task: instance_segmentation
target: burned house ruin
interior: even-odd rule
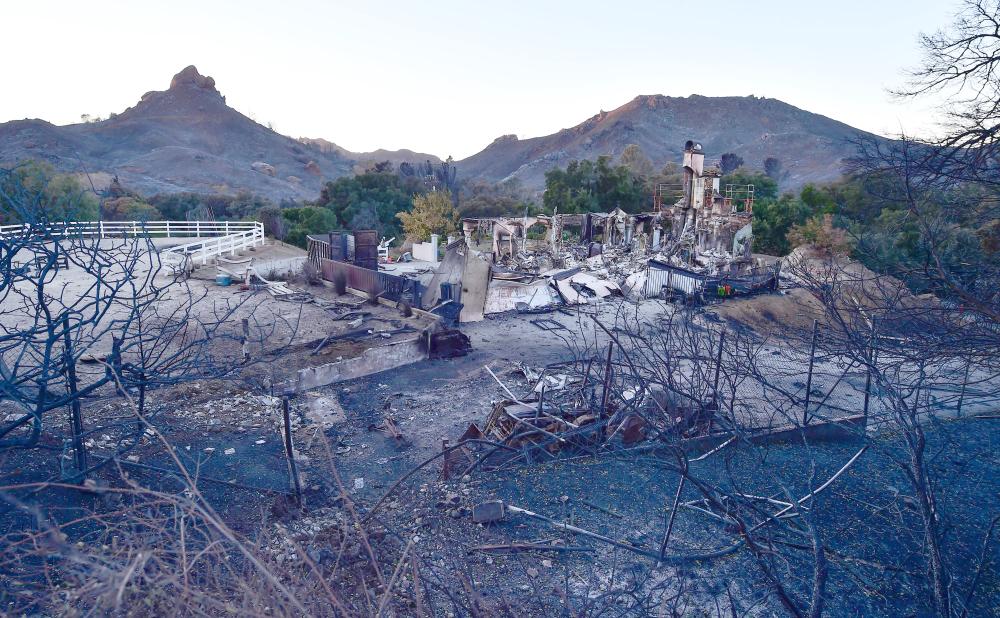
[[[609,212],[559,213],[519,217],[464,218],[461,222],[461,237],[448,239],[444,259],[438,262],[437,237],[415,246],[406,264],[378,264],[375,232],[335,233],[309,237],[310,257],[329,280],[344,277],[350,287],[427,309],[461,322],[476,322],[488,315],[509,312],[541,312],[560,306],[589,304],[614,295],[696,301],[751,293],[777,288],[778,266],[752,254],[754,185],[721,185],[721,172],[717,166],[706,166],[704,152],[700,143],[688,140],[683,151],[683,182],[678,185],[660,185],[655,188],[650,212],[629,213],[617,207]]]
[[[652,212],[628,213],[619,208],[607,212],[488,218],[467,218],[462,220],[462,238],[448,246],[449,253],[423,298],[427,307],[446,299],[464,305],[462,321],[473,321],[491,313],[543,310],[554,305],[576,305],[622,293],[640,297],[702,299],[742,294],[777,288],[778,268],[752,255],[754,185],[720,185],[721,171],[715,166],[706,167],[702,145],[688,140],[683,153],[683,183],[678,187],[659,186],[654,193]]]

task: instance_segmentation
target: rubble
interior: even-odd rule
[[[721,171],[714,167],[705,167],[702,146],[690,140],[685,146],[683,158],[684,181],[673,204],[663,202],[673,194],[659,186],[655,195],[653,212],[630,214],[618,208],[606,213],[560,214],[518,217],[468,218],[462,221],[463,240],[451,242],[424,295],[425,307],[449,302],[461,305],[460,322],[475,322],[486,316],[508,312],[533,313],[565,306],[594,304],[614,295],[627,294],[640,298],[677,296],[703,299],[752,293],[777,287],[779,267],[751,255],[754,186],[720,186]]]
[[[507,394],[508,398],[495,403],[482,429],[473,424],[463,436],[463,440],[480,436],[504,445],[508,450],[495,449],[484,455],[463,447],[469,462],[488,468],[501,468],[515,461],[531,462],[548,460],[565,453],[594,453],[602,449],[627,448],[653,437],[669,436],[682,441],[712,440],[727,434],[713,428],[714,402],[695,403],[673,394],[667,385],[639,383],[614,364],[592,360],[555,363],[537,371],[525,365],[516,365],[516,371],[526,377],[530,396],[519,397],[487,366],[487,371]],[[612,389],[621,394],[614,398],[607,396]],[[615,385],[611,384],[611,375],[615,373]]]

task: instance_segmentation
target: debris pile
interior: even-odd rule
[[[436,273],[425,301],[460,303],[478,310],[462,312],[461,321],[475,321],[487,315],[512,311],[537,312],[565,305],[588,304],[623,292],[639,297],[677,296],[702,299],[748,293],[777,288],[778,267],[751,256],[754,186],[720,186],[721,172],[715,167],[705,167],[701,145],[689,140],[683,154],[684,181],[675,193],[657,187],[653,212],[632,214],[617,208],[607,213],[559,214],[518,217],[468,218],[462,221],[464,242],[450,243],[444,261]],[[467,256],[473,253],[489,261],[489,268],[469,269]],[[674,204],[664,203],[664,196],[680,195]],[[447,293],[436,289],[447,284]]]
[[[539,370],[519,364],[512,374],[524,376],[528,387],[528,394],[518,397],[489,367],[485,368],[501,386],[509,397],[494,404],[482,430],[473,423],[460,440],[484,438],[504,446],[489,450],[477,460],[467,450],[466,454],[472,466],[500,467],[515,461],[523,463],[555,458],[559,453],[591,453],[632,447],[648,439],[667,439],[675,441],[710,437],[713,433],[716,404],[711,401],[696,403],[682,397],[664,385],[640,381],[615,361],[590,360],[553,363]]]

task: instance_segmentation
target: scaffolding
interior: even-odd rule
[[[742,185],[728,184],[724,188],[724,195],[725,205],[730,207],[732,213],[744,212],[752,214],[755,197],[755,188],[753,184]]]
[[[684,187],[683,183],[660,183],[655,186],[653,196],[653,212],[660,213],[662,209],[665,200],[668,205],[672,205],[684,195]]]

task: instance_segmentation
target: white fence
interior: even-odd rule
[[[146,236],[153,238],[199,238],[195,241],[164,249],[161,254],[178,256],[184,259],[190,258],[194,263],[207,264],[209,258],[227,254],[234,255],[237,251],[264,244],[264,228],[261,222],[225,221],[82,221],[47,227],[46,233],[54,237],[78,237],[119,238]],[[15,225],[0,226],[0,238],[19,234],[29,231],[31,226]]]

